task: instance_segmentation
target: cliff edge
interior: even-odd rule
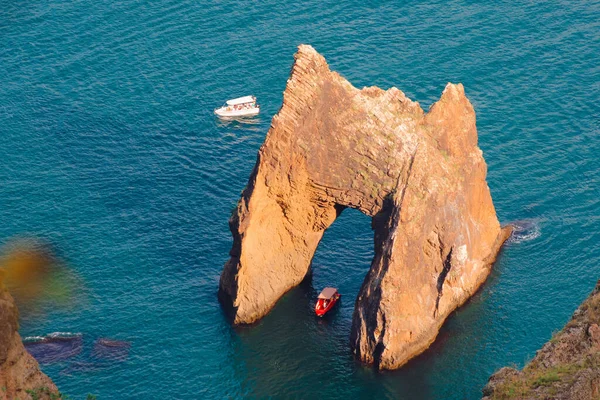
[[[0,275],[0,399],[26,399],[33,398],[32,394],[38,399],[61,398],[58,390],[49,377],[42,373],[36,360],[25,350],[18,332],[18,312],[12,297],[2,284],[2,278]]]
[[[600,398],[600,280],[592,293],[580,306],[574,313],[571,319],[562,330],[558,333],[537,352],[535,357],[521,371],[507,367],[501,369],[492,376],[483,391],[485,400],[515,399],[542,399],[587,400]]]
[[[448,84],[441,97],[427,113],[395,87],[385,91],[376,87],[356,88],[338,74],[330,70],[324,58],[310,46],[300,45],[284,92],[283,105],[273,120],[247,185],[230,220],[234,242],[220,279],[219,294],[222,301],[232,312],[235,324],[253,323],[267,314],[280,297],[303,280],[309,271],[314,253],[324,233],[346,207],[355,208],[372,218],[375,256],[356,300],[351,336],[352,350],[359,359],[386,369],[397,368],[427,348],[433,341],[446,317],[469,298],[485,280],[500,248],[511,231],[500,227],[486,180],[486,165],[478,145],[474,111],[460,84]]]

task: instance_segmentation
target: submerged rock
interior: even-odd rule
[[[103,338],[99,338],[94,344],[92,355],[95,358],[109,360],[119,361],[123,361],[128,358],[131,345],[132,344],[128,342]]]
[[[274,118],[248,183],[230,220],[234,243],[220,279],[220,299],[232,312],[234,324],[252,323],[264,316],[284,293],[301,282],[308,273],[313,255],[324,232],[346,207],[355,208],[372,217],[375,256],[356,301],[351,334],[351,345],[356,356],[364,362],[375,363],[381,368],[397,368],[427,348],[433,341],[447,316],[470,297],[485,280],[501,246],[510,233],[510,229],[501,230],[486,181],[486,165],[478,145],[474,111],[460,84],[447,84],[440,100],[427,113],[395,87],[385,91],[376,87],[357,89],[337,73],[330,71],[325,59],[310,46],[302,45],[297,52],[280,111]]]
[[[507,242],[514,243],[519,243],[533,240],[537,238],[541,235],[540,221],[536,219],[526,219],[522,220],[516,221],[509,223],[513,228],[513,232]]]
[[[28,352],[41,364],[47,364],[62,361],[73,357],[81,353],[83,346],[83,339],[81,334],[60,334],[56,333],[43,337],[28,339],[24,340],[24,345]]]
[[[12,399],[21,398],[30,398],[26,391],[34,391],[39,399],[57,398],[58,390],[52,381],[40,371],[38,363],[25,349],[22,343],[21,338],[17,331],[18,327],[18,312],[12,297],[4,287],[0,275],[0,398]]]
[[[571,319],[566,326],[538,351],[533,359],[520,371],[513,368],[503,368],[492,375],[483,390],[484,400],[507,399],[548,399],[581,400],[596,399],[600,398],[600,282],[599,280],[592,293],[574,313]]]

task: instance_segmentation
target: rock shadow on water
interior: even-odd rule
[[[318,294],[312,285],[313,269],[311,264],[304,278],[298,286],[290,290],[282,296],[280,300],[282,304],[279,308],[275,307],[270,313],[270,319],[277,315],[281,315],[285,319],[297,321],[306,319],[312,310],[312,316],[314,316],[314,303],[310,304],[313,298],[316,300]],[[251,328],[263,325],[261,320],[248,324],[241,324],[235,325],[233,320],[236,310],[233,306],[233,302],[223,290],[219,287],[217,294],[217,298],[221,306],[220,308],[223,316],[231,326],[233,331],[240,335],[249,334],[252,332]]]
[[[276,393],[281,397],[296,397],[301,392],[305,398],[318,398],[325,385],[332,385],[342,377],[348,375],[353,364],[348,344],[349,321],[344,322],[340,311],[342,304],[338,303],[334,309],[323,318],[316,317],[314,310],[315,302],[320,291],[313,287],[309,275],[302,284],[287,292],[266,317],[250,325],[235,325],[230,328],[235,348],[229,353],[236,368],[235,372],[240,382],[243,382],[243,392],[249,397],[266,398]],[[318,383],[312,389],[305,388],[304,377]],[[344,363],[337,363],[340,358],[348,360]],[[326,376],[332,378],[324,382]],[[310,366],[308,372],[305,366]]]

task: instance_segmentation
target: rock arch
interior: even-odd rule
[[[330,71],[325,59],[310,46],[300,45],[284,95],[283,106],[274,118],[247,185],[230,220],[234,242],[220,279],[220,297],[232,310],[234,323],[252,323],[264,316],[284,293],[301,282],[308,272],[312,258],[323,233],[345,207],[355,208],[372,217],[375,256],[356,300],[351,336],[351,346],[359,359],[389,369],[398,367],[427,348],[435,338],[442,323],[451,312],[466,301],[486,279],[496,255],[508,232],[500,227],[486,181],[486,165],[478,145],[474,111],[461,85],[448,84],[438,102],[425,114],[418,103],[411,101],[396,87],[385,91],[375,87],[357,89],[335,72]]]

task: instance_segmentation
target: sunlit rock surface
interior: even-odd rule
[[[32,391],[40,399],[50,399],[52,394],[57,395],[58,391],[53,382],[39,370],[38,362],[26,351],[22,343],[21,338],[17,331],[18,327],[18,312],[12,297],[4,287],[0,275],[0,399],[28,399],[31,395],[26,391]]]
[[[352,349],[359,359],[382,368],[397,368],[430,346],[447,316],[470,297],[485,280],[502,244],[510,232],[500,227],[486,181],[486,165],[478,145],[474,111],[461,85],[448,84],[439,100],[427,113],[395,87],[385,91],[376,87],[357,89],[337,73],[330,70],[324,58],[310,46],[302,45],[297,52],[280,111],[274,118],[248,183],[230,220],[234,243],[220,280],[220,296],[226,306],[232,310],[234,323],[252,323],[264,316],[284,293],[301,282],[307,274],[315,251],[323,233],[346,207],[356,208],[373,218],[375,256],[356,301],[351,336]]]

